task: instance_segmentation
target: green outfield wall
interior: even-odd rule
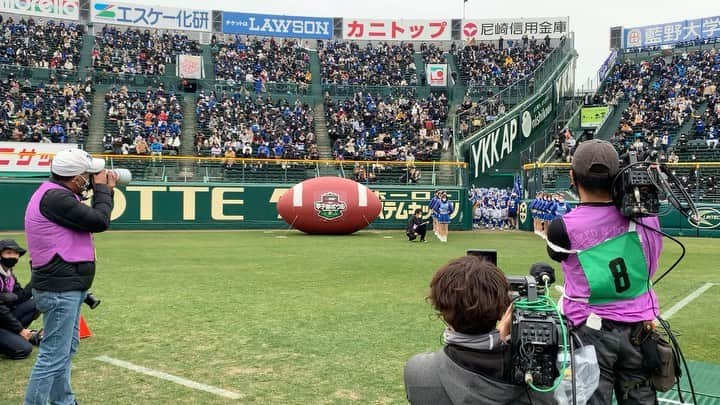
[[[116,189],[111,229],[120,230],[199,229],[249,229],[288,228],[288,225],[277,215],[276,204],[280,197],[293,184],[253,184],[205,183],[148,183],[133,184]],[[380,215],[367,229],[404,229],[413,211],[418,208],[428,213],[428,203],[434,190],[429,187],[409,186],[380,186],[371,188],[381,199],[383,207]],[[23,230],[25,208],[32,194],[40,184],[40,180],[0,180],[0,231]],[[452,218],[451,228],[457,230],[470,229],[472,223],[471,210],[464,188],[444,188],[455,203],[457,208]]]

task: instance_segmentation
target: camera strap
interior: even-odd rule
[[[648,279],[649,275],[648,268],[636,226],[635,222],[629,220],[628,231],[589,248],[580,250],[574,249],[566,249],[551,242],[543,235],[548,247],[556,252],[576,255],[590,287],[590,297],[573,297],[563,294],[563,298],[573,301],[584,302],[595,305],[615,302],[635,298],[648,292],[649,283]]]

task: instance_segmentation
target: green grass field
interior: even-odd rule
[[[73,386],[82,404],[192,404],[257,403],[263,404],[404,403],[402,372],[404,363],[412,354],[440,348],[443,326],[424,299],[431,276],[440,265],[472,248],[498,248],[500,267],[507,273],[524,275],[533,261],[548,261],[542,241],[534,234],[518,232],[454,232],[446,245],[431,237],[428,244],[408,243],[401,232],[363,232],[347,237],[312,236],[285,231],[110,232],[96,235],[98,269],[93,291],[103,302],[96,310],[82,309],[94,336],[83,340],[73,367]],[[672,321],[688,358],[720,364],[720,328],[715,311],[720,299],[720,286],[711,289],[675,315]],[[718,282],[717,265],[720,240],[685,238],[688,255],[680,267],[657,287],[663,311],[707,282]],[[104,363],[94,359],[103,355],[239,393],[243,398],[232,400]],[[20,361],[0,360],[4,384],[0,394],[0,404],[20,404],[34,357]],[[661,264],[667,267],[677,256],[680,250],[668,240]],[[23,284],[29,279],[26,256],[17,269]],[[20,234],[1,235],[24,240]]]

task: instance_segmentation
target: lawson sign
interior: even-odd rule
[[[280,37],[319,39],[331,39],[333,32],[332,18],[307,17],[272,15],[247,13],[227,12],[222,12],[222,32],[228,34],[235,34]]]

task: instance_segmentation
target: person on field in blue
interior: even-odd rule
[[[556,198],[551,214],[551,221],[556,218],[561,217],[571,212],[572,208],[570,204],[566,202],[562,194],[556,194]]]
[[[429,203],[429,208],[432,215],[433,232],[439,239],[439,234],[438,229],[439,227],[437,219],[436,206],[440,202],[440,198],[441,190],[435,190],[434,194]]]
[[[438,203],[436,203],[435,210],[437,215],[438,227],[438,237],[441,242],[447,242],[449,224],[450,222],[450,217],[454,211],[454,204],[448,199],[448,195],[443,191],[440,195],[440,199]]]

